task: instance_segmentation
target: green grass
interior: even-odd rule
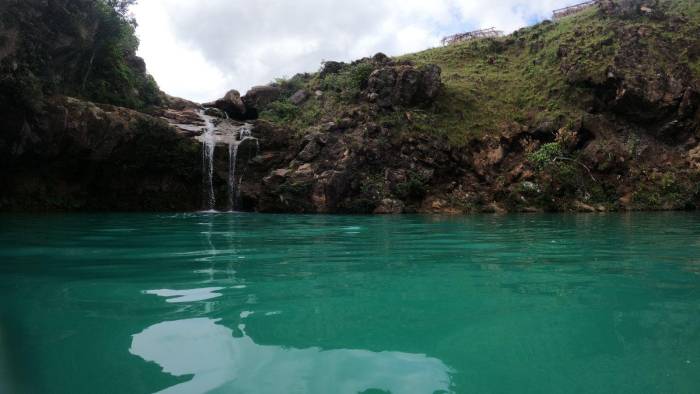
[[[497,39],[486,39],[433,49],[401,57],[419,64],[435,63],[442,68],[445,92],[438,101],[432,125],[437,133],[445,133],[454,144],[461,144],[472,138],[546,120],[555,121],[576,116],[581,111],[575,98],[580,93],[567,84],[558,57],[559,48],[563,45],[573,49],[581,72],[596,80],[605,79],[605,72],[614,54],[612,35],[606,28],[605,21],[598,16],[596,10],[590,10],[578,15],[566,18],[557,24],[543,23],[520,30],[506,37]]]
[[[584,114],[592,96],[592,88],[606,82],[609,70],[624,44],[623,29],[648,29],[651,33],[641,41],[645,55],[650,58],[640,70],[645,73],[657,73],[659,67],[670,71],[678,64],[678,53],[671,50],[680,39],[693,44],[700,31],[700,3],[683,0],[663,0],[664,12],[675,15],[685,14],[689,21],[676,29],[668,29],[668,20],[657,21],[646,17],[623,18],[606,17],[595,7],[555,23],[546,22],[522,29],[502,38],[477,40],[401,56],[398,60],[409,60],[418,65],[436,64],[441,67],[444,90],[433,106],[424,108],[409,108],[393,113],[381,113],[379,121],[388,123],[407,134],[415,132],[443,135],[454,145],[460,146],[489,134],[498,135],[549,121],[560,127],[575,121]],[[347,66],[341,73],[321,78],[317,73],[305,83],[309,90],[324,90],[324,99],[306,104],[300,108],[298,116],[286,121],[296,127],[307,127],[315,121],[332,121],[349,108],[359,105],[358,95],[371,69],[359,63]],[[687,53],[685,61],[688,67],[696,76],[700,76],[700,54]]]

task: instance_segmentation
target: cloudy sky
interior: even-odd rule
[[[234,88],[244,93],[251,86],[268,83],[278,77],[289,77],[299,72],[316,71],[324,60],[351,60],[383,52],[393,56],[437,46],[444,35],[493,26],[508,32],[549,17],[554,9],[580,2],[580,0],[279,0],[142,0],[132,10],[139,23],[138,34],[141,40],[140,54],[163,90],[173,95],[201,102],[221,97],[228,90]]]

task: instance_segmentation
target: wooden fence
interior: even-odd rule
[[[503,32],[492,28],[477,30],[448,36],[442,39],[442,45],[450,45],[482,38],[494,38],[503,36]],[[599,0],[592,0],[559,9],[553,11],[553,20],[557,21],[567,16],[575,14],[598,5]]]
[[[597,5],[598,1],[594,0],[592,1],[588,1],[578,4],[563,8],[553,11],[553,20],[558,20],[567,16],[575,14],[590,8]]]
[[[441,43],[444,45],[450,45],[471,40],[483,38],[488,38],[499,37],[503,36],[503,32],[499,31],[494,28],[490,28],[463,33],[457,34],[443,38]]]

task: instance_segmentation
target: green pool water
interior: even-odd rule
[[[646,213],[640,214],[483,216],[457,218],[412,216],[396,217],[287,216],[245,214],[107,215],[0,216],[0,393],[11,393],[541,393],[700,393],[700,215],[688,213]]]

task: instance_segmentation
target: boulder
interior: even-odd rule
[[[412,65],[397,65],[382,67],[372,72],[368,81],[368,99],[381,107],[387,108],[397,106],[413,106],[432,101],[437,97],[441,88],[441,69],[435,65],[430,65],[418,68]]]
[[[441,74],[442,70],[439,66],[432,64],[419,68],[422,74],[422,92],[425,99],[430,100],[434,100],[439,95],[442,85],[441,78]]]
[[[206,107],[214,107],[226,112],[230,118],[242,120],[246,118],[246,106],[241,98],[240,93],[236,90],[231,90],[226,93],[224,97],[212,103],[207,103],[203,105]]]
[[[302,104],[308,99],[309,95],[307,91],[303,90],[298,90],[290,99],[290,100],[293,104],[298,106]]]
[[[320,154],[323,147],[317,136],[312,135],[307,137],[308,141],[297,157],[300,161],[305,162],[309,162],[313,160]]]
[[[250,89],[242,99],[243,102],[247,110],[247,113],[250,118],[256,118],[258,114],[262,111],[271,103],[279,99],[282,94],[282,89],[274,86],[257,86]]]
[[[397,84],[397,73],[395,69],[391,67],[387,67],[376,70],[370,74],[368,85],[368,99],[381,107],[391,107],[395,102],[394,92]]]

